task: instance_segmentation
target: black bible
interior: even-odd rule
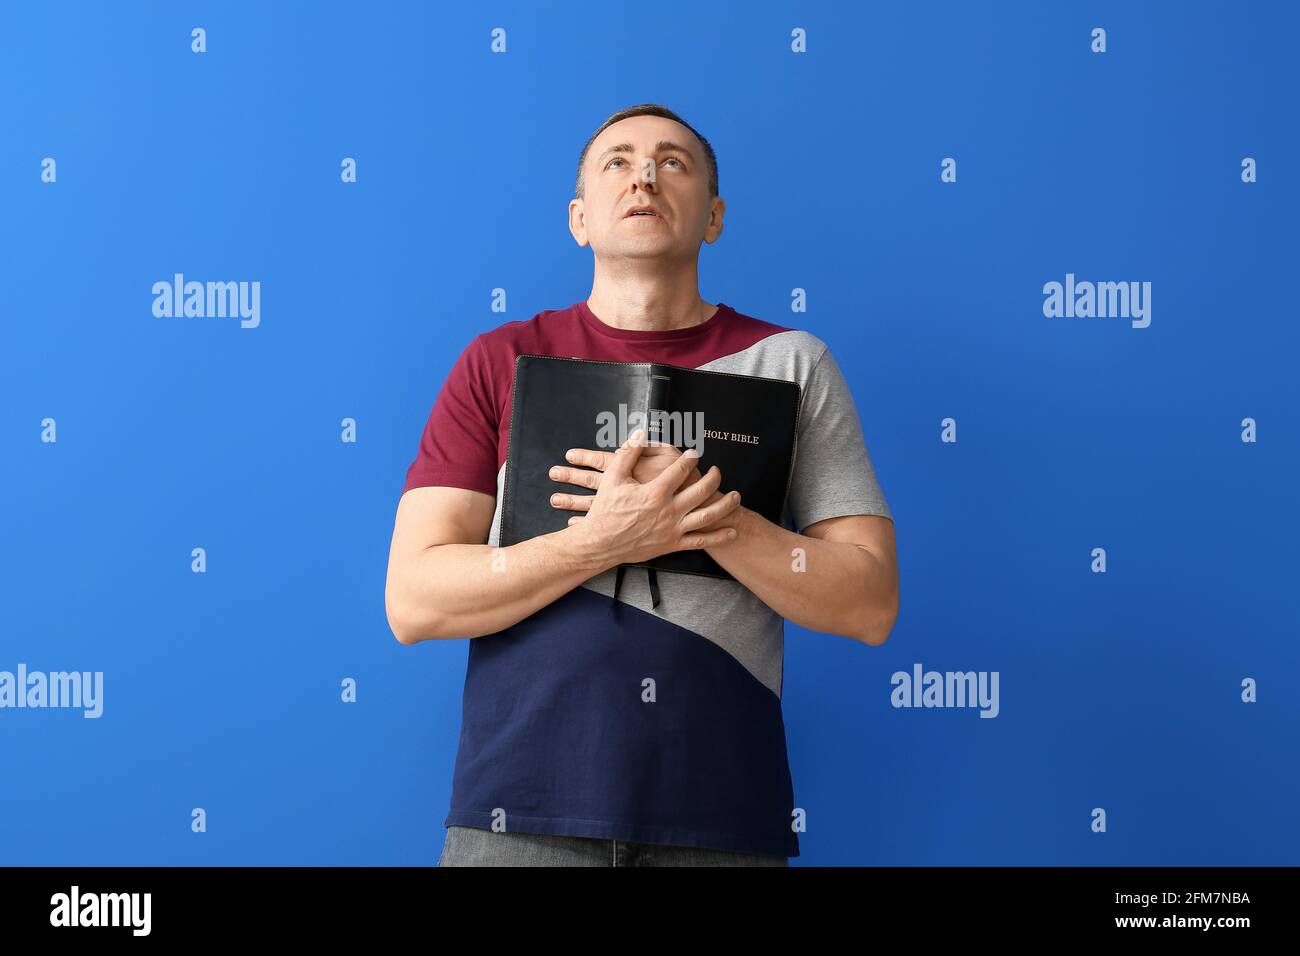
[[[722,476],[721,491],[739,490],[742,505],[781,526],[791,477],[801,400],[800,385],[785,380],[643,362],[617,362],[521,354],[515,362],[499,542],[502,547],[565,528],[573,512],[550,505],[551,493],[595,494],[594,490],[562,483],[548,477],[554,465],[582,468],[564,459],[570,447],[614,452],[638,426],[650,441],[700,449],[699,473],[717,464]],[[728,578],[732,576],[702,549],[673,552],[632,566]]]

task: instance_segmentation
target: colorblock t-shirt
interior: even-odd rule
[[[631,567],[616,590],[616,570],[604,571],[508,629],[470,640],[451,804],[443,824],[490,828],[503,817],[506,830],[679,845],[787,856],[800,854],[781,705],[785,621],[738,581],[658,570],[658,602],[652,601],[647,568]],[[795,381],[802,391],[794,464],[783,526],[798,532],[825,518],[862,514],[893,518],[869,458],[854,400],[827,345],[811,334],[746,316],[721,303],[709,320],[688,328],[663,331],[625,330],[606,325],[583,300],[566,309],[542,311],[527,321],[511,321],[473,338],[456,361],[433,405],[403,487],[450,486],[492,494],[498,503],[486,545],[498,546],[515,358],[519,353],[597,360],[651,362]],[[538,494],[576,489],[557,483]]]

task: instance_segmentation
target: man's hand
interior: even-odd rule
[[[603,475],[615,459],[615,453],[593,449],[573,448],[566,452],[566,460],[572,464],[585,466],[591,470],[556,465],[550,469],[549,476],[555,481],[597,490]],[[634,466],[632,477],[642,484],[650,483],[683,456],[683,451],[672,444],[652,442],[645,445]],[[565,510],[587,512],[595,496],[555,493],[550,500],[553,506]],[[698,468],[698,457],[694,457],[681,488],[688,487],[702,478]],[[727,527],[734,527],[734,512],[698,530],[712,531]],[[724,498],[723,494],[716,490],[704,502],[710,505]],[[570,526],[581,519],[581,514],[569,518]]]
[[[698,453],[691,450],[683,454],[671,446],[646,444],[639,429],[615,454],[574,448],[568,457],[576,463],[601,463],[600,472],[558,467],[551,471],[552,478],[596,490],[592,496],[553,495],[552,505],[587,512],[583,520],[570,519],[571,529],[593,553],[621,563],[636,563],[675,551],[716,547],[736,538],[736,529],[719,524],[739,507],[739,493],[718,494],[721,474],[715,465],[701,477],[697,469]]]
[[[551,468],[550,477],[563,483],[575,484],[595,490],[598,486],[601,474],[607,470],[614,459],[616,452],[578,448],[567,450],[565,457],[569,463],[597,470],[593,472],[559,466]],[[682,450],[669,443],[649,442],[643,446],[641,454],[635,464],[632,477],[643,485],[653,480],[682,455]],[[698,465],[692,467],[684,484],[692,484],[701,477]]]

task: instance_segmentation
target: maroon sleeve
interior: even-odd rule
[[[408,469],[403,491],[422,486],[448,486],[477,491],[495,497],[497,492],[499,416],[494,398],[493,380],[481,339],[479,335],[470,342],[451,369],[433,406],[423,431],[416,456]]]

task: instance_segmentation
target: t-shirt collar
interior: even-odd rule
[[[583,323],[599,334],[622,340],[648,342],[678,341],[706,334],[724,322],[731,309],[725,303],[719,302],[713,315],[703,322],[693,326],[667,330],[642,330],[617,328],[607,324],[596,317],[585,300],[580,300],[575,307],[578,316]]]

